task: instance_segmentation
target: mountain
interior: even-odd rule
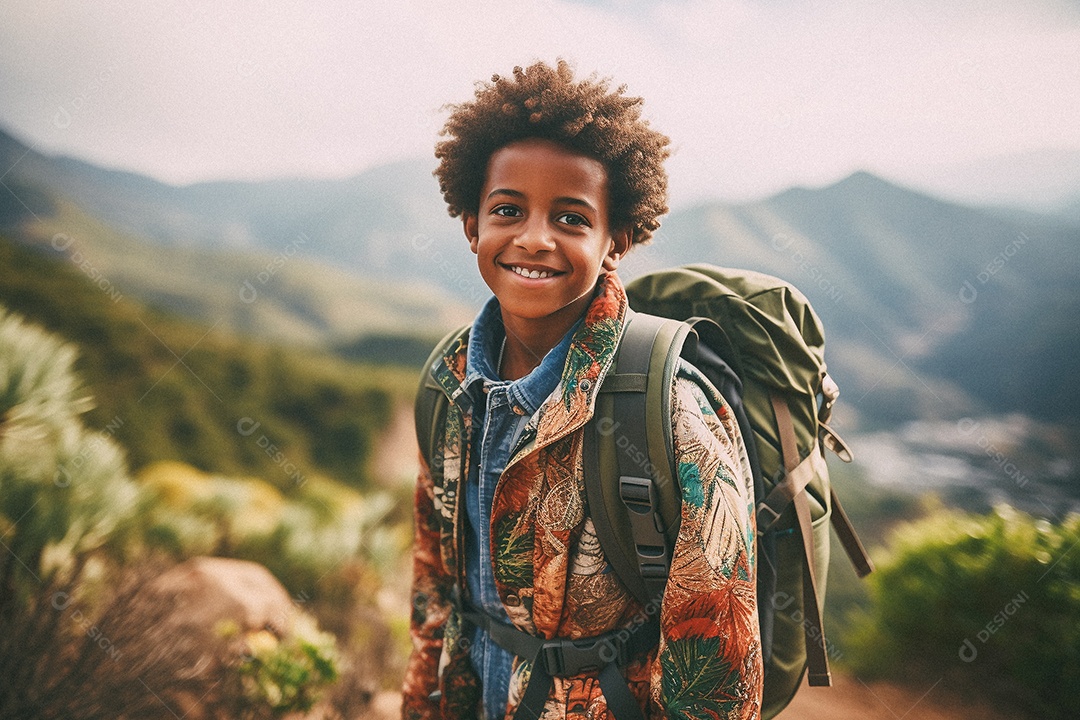
[[[651,245],[632,250],[619,271],[627,278],[674,263],[703,262],[754,269],[782,277],[803,290],[823,319],[829,336],[827,359],[848,403],[865,423],[882,427],[909,420],[1014,411],[1049,420],[1080,420],[1080,387],[1062,380],[1080,373],[1080,330],[1077,325],[1080,223],[1061,213],[1005,212],[944,201],[861,172],[825,188],[795,188],[749,204],[705,203],[670,214]],[[285,180],[255,183],[208,183],[175,188],[138,176],[35,153],[8,136],[0,136],[0,163],[11,168],[3,179],[19,202],[0,198],[0,223],[18,239],[69,259],[90,258],[90,268],[121,292],[213,325],[252,335],[388,356],[396,333],[420,334],[429,344],[439,331],[468,318],[487,295],[457,223],[447,217],[428,165],[420,161],[391,164],[341,181]]]
[[[149,239],[159,246],[227,250],[254,250],[276,255],[300,240],[304,245],[303,255],[352,271],[360,269],[368,276],[397,281],[425,281],[448,262],[455,270],[470,269],[469,252],[457,223],[447,216],[428,162],[413,160],[381,166],[345,180],[278,180],[259,182],[214,182],[175,187],[132,173],[102,169],[76,159],[42,155],[0,131],[0,166],[11,169],[5,181],[74,200],[81,210],[122,234]],[[439,260],[433,260],[433,248],[439,249]]]
[[[956,415],[989,410],[1020,410],[1041,418],[1076,418],[1080,391],[1062,380],[1080,373],[1080,325],[1071,321],[1080,311],[1080,254],[1076,253],[1080,224],[1031,213],[1013,216],[943,201],[892,184],[866,173],[858,173],[824,189],[795,188],[759,202],[736,205],[709,203],[671,215],[634,271],[700,260],[763,271],[791,281],[807,295],[822,318],[829,336],[827,360],[852,403],[882,420]]]
[[[126,294],[224,330],[286,342],[320,346],[354,342],[367,335],[419,334],[433,342],[447,327],[467,320],[472,310],[416,273],[409,279],[387,271],[361,278],[345,269],[355,265],[376,269],[388,265],[418,266],[390,258],[382,239],[354,238],[344,229],[334,236],[340,252],[328,252],[327,233],[316,228],[317,223],[345,223],[349,213],[318,212],[322,201],[344,191],[333,182],[226,183],[175,188],[135,174],[100,169],[77,160],[40,155],[0,132],[0,165],[9,169],[2,180],[7,192],[0,193],[0,228],[16,239],[79,264],[113,294]],[[383,210],[407,200],[379,201],[386,177],[396,173],[390,168],[345,184],[363,197],[348,210],[383,217]]]

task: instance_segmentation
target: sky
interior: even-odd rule
[[[705,198],[751,199],[795,185],[822,186],[861,169],[918,186],[962,169],[975,178],[987,160],[1009,172],[1004,156],[1080,152],[1080,3],[1056,0],[835,2],[831,0],[521,2],[495,3],[422,0],[372,3],[348,1],[194,0],[127,2],[68,0],[0,0],[0,126],[41,152],[67,155],[181,184],[207,180],[350,176],[381,163],[412,157],[430,158],[449,103],[468,100],[476,82],[539,59],[567,58],[583,76],[595,72],[645,99],[645,117],[673,140],[674,155],[668,163],[673,207]]]

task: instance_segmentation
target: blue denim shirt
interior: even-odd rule
[[[496,589],[490,543],[491,534],[490,521],[496,484],[527,428],[534,431],[530,424],[540,406],[558,386],[571,340],[581,321],[571,329],[557,346],[550,351],[529,375],[514,381],[500,380],[497,366],[505,334],[498,302],[493,296],[474,321],[467,350],[466,377],[462,386],[472,399],[474,435],[469,478],[465,488],[466,527],[465,536],[465,559],[467,591],[472,604],[495,618],[510,623]],[[490,720],[502,720],[505,715],[513,655],[495,644],[484,630],[477,628],[472,639],[470,658],[481,681],[484,717]]]

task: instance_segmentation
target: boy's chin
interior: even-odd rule
[[[500,307],[504,316],[509,316],[519,320],[530,322],[558,321],[569,319],[575,320],[587,310],[593,294],[589,292],[571,301],[560,304],[556,302],[545,303],[541,302],[536,303],[522,302],[518,299],[507,298],[506,303],[499,297]]]

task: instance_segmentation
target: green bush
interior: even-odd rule
[[[191,479],[180,466],[153,487],[130,479],[124,456],[111,431],[93,432],[81,420],[91,401],[73,370],[76,348],[0,309],[0,679],[0,718],[61,717],[79,720],[159,718],[165,715],[161,693],[172,699],[183,696],[206,709],[228,708],[228,717],[269,718],[310,707],[339,674],[333,637],[310,625],[301,635],[254,647],[244,663],[226,663],[224,654],[195,644],[185,633],[162,634],[162,620],[172,608],[166,603],[146,609],[139,591],[163,569],[152,547],[169,549],[177,559],[201,553],[237,554],[242,541],[283,527],[283,562],[295,574],[305,570],[312,583],[360,554],[368,533],[386,513],[386,500],[365,501],[357,492],[314,480],[305,484],[288,503],[276,489],[258,481],[210,477],[199,487],[169,479]],[[177,513],[165,507],[171,493]]]
[[[244,640],[248,651],[238,667],[243,695],[252,706],[266,706],[274,717],[281,717],[293,712],[305,712],[311,709],[327,687],[338,678],[338,658],[333,635],[319,631],[309,618],[302,618],[293,626],[291,636],[283,640],[264,630],[249,634]]]
[[[860,674],[922,680],[944,678],[952,689],[992,697],[1044,718],[1070,718],[1080,703],[1080,546],[1080,516],[1074,515],[1057,525],[1002,506],[986,517],[941,510],[924,519],[905,525],[893,537],[889,554],[870,578],[871,608],[849,639],[850,659]]]
[[[80,558],[125,551],[137,505],[138,489],[128,476],[123,453],[108,432],[91,432],[81,424],[80,417],[92,404],[71,368],[77,354],[74,347],[24,322],[0,307],[0,530],[6,551],[0,554],[0,600],[9,601],[69,581],[81,571]]]
[[[111,638],[102,635],[90,605],[105,583],[104,579],[131,548],[138,501],[138,487],[129,479],[122,451],[108,433],[90,432],[79,419],[91,402],[72,370],[76,349],[0,308],[0,545],[0,714],[0,718],[41,716],[51,697],[68,696],[70,673],[58,672],[58,666],[87,666],[86,658],[102,662],[114,648]]]
[[[332,586],[352,583],[341,571],[349,563],[391,565],[387,571],[397,572],[397,562],[408,547],[393,534],[395,499],[384,491],[363,494],[340,483],[316,475],[306,479],[302,486],[287,496],[266,482],[252,478],[233,478],[205,473],[182,462],[155,462],[136,475],[142,490],[150,500],[141,516],[146,542],[180,560],[199,555],[216,555],[248,560],[264,565],[293,594],[317,600]]]

